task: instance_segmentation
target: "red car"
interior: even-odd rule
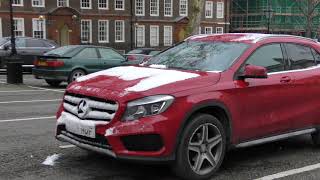
[[[221,34],[217,35],[201,35],[192,37],[152,58],[147,64],[136,66],[117,67],[78,78],[75,82],[69,85],[66,91],[63,102],[57,114],[57,124],[56,139],[69,142],[83,148],[121,159],[144,161],[160,161],[168,162],[179,177],[186,179],[205,179],[211,177],[219,168],[228,149],[246,147],[279,140],[303,134],[311,134],[315,144],[320,145],[319,127],[320,123],[320,65],[320,47],[318,43],[306,38],[286,35],[248,34]]]

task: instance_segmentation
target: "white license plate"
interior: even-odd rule
[[[86,123],[81,123],[81,121],[79,121],[65,120],[66,130],[75,134],[87,137],[94,138],[96,137],[95,128],[95,126],[94,125],[90,125]]]

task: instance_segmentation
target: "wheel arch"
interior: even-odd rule
[[[231,148],[232,128],[232,117],[230,112],[224,103],[217,101],[208,101],[197,104],[193,107],[185,116],[178,131],[177,138],[176,140],[174,153],[176,153],[180,142],[179,140],[180,140],[184,130],[190,121],[191,121],[192,117],[198,114],[209,114],[215,116],[221,122],[225,129],[227,138],[227,149]]]

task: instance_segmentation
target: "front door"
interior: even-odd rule
[[[64,46],[69,45],[69,29],[67,25],[66,24],[60,29],[59,34],[59,35],[60,43],[59,41],[60,46]]]
[[[245,64],[255,65],[265,67],[268,71],[268,79],[253,79],[249,78],[244,80],[236,80],[236,92],[233,100],[242,104],[239,107],[242,117],[241,122],[242,128],[239,132],[240,137],[239,138],[240,141],[250,140],[271,135],[290,130],[292,126],[291,127],[292,116],[290,115],[291,111],[290,105],[295,101],[291,91],[295,90],[293,85],[294,77],[289,73],[285,73],[286,61],[283,54],[282,49],[280,44],[268,44],[257,49],[247,60]]]

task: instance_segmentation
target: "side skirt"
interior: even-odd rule
[[[300,135],[313,133],[314,132],[318,130],[315,128],[311,128],[309,129],[301,130],[288,133],[277,135],[260,139],[255,140],[251,141],[244,142],[236,145],[235,147],[238,148],[242,148],[257,145],[266,143],[271,142],[277,141]]]

